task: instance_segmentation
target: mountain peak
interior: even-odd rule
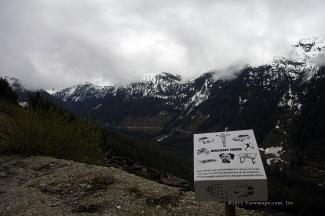
[[[321,50],[323,43],[324,45],[325,40],[321,37],[310,37],[312,38],[308,38],[300,39],[295,45],[295,47],[301,47],[306,51],[304,52],[309,52],[312,48],[312,47],[316,46],[316,49],[320,48]]]
[[[95,96],[93,97],[99,98],[104,97],[109,89],[113,87],[107,86],[98,86],[93,84],[89,82],[85,82],[73,86],[68,88],[63,89],[54,93],[54,96],[58,97],[62,97],[63,102],[69,100],[67,99],[72,99],[72,101],[77,102],[79,102],[85,99],[85,98]]]
[[[325,39],[321,37],[313,37],[309,38],[301,39],[294,44],[294,51],[292,57],[294,59],[299,61],[300,62],[312,60],[312,61],[315,60],[322,55],[324,55],[325,51]]]
[[[162,79],[168,81],[166,80],[171,81],[181,81],[181,79],[182,79],[180,75],[176,75],[166,72],[162,72],[158,74],[154,77],[157,79]]]
[[[83,82],[77,85],[87,85],[94,86],[94,84],[90,82]]]
[[[293,46],[293,48],[288,58],[275,58],[271,63],[273,70],[278,71],[279,69],[283,69],[294,79],[301,77],[306,81],[310,80],[316,73],[319,69],[319,59],[325,55],[325,39],[321,37],[312,37],[298,40]]]

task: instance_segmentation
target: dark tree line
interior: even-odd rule
[[[0,77],[0,100],[4,100],[8,101],[12,103],[17,103],[17,99],[18,99],[17,95],[10,86],[6,79],[4,79]]]

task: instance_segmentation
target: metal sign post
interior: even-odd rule
[[[200,201],[267,201],[267,180],[255,137],[253,130],[243,130],[241,131],[226,131],[213,133],[197,134],[194,135],[194,183],[196,199]],[[225,209],[226,215],[235,215],[235,206],[225,203]]]
[[[236,216],[236,210],[235,205],[229,205],[228,202],[225,202],[225,215],[228,216]]]

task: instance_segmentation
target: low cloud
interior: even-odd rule
[[[158,73],[162,71],[181,74],[186,80],[211,70],[222,71],[223,76],[231,77],[234,72],[233,65],[260,64],[268,61],[274,56],[286,56],[290,50],[290,45],[300,38],[324,35],[325,5],[322,0],[299,1],[291,0],[255,0],[245,1],[205,0],[201,1],[187,0],[168,0],[160,1],[138,0],[121,1],[115,0],[86,0],[82,1],[64,0],[31,0],[27,1],[11,0],[1,0],[0,8],[0,74],[18,77],[28,88],[61,88],[81,82],[88,81],[100,84],[121,84],[144,78],[149,73]]]

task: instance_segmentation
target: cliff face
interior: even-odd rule
[[[216,202],[210,202],[200,203],[195,201],[194,192],[183,192],[178,188],[171,187],[153,182],[112,167],[104,167],[84,164],[71,161],[61,160],[48,157],[32,157],[24,158],[17,156],[0,156],[0,215],[44,215],[48,216],[57,215],[224,215],[224,204]],[[260,215],[256,212],[237,208],[237,215]]]

